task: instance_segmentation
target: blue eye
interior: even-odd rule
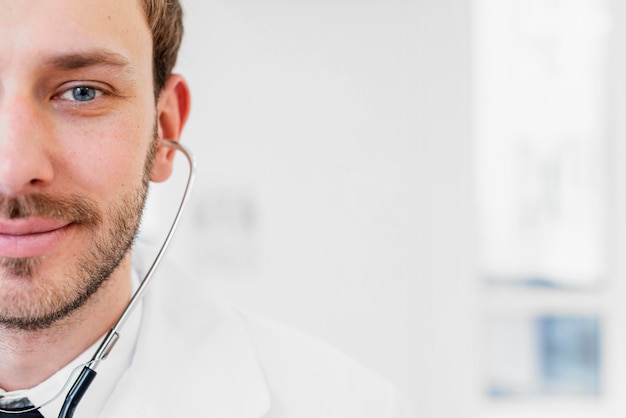
[[[93,88],[89,87],[76,87],[71,90],[71,94],[73,99],[77,101],[89,101],[94,99],[97,95],[97,90]]]
[[[88,86],[77,86],[68,89],[58,96],[60,99],[77,102],[88,102],[93,100],[103,95],[103,91],[97,88]]]

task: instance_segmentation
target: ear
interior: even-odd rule
[[[155,159],[151,174],[151,180],[155,182],[161,182],[166,180],[172,174],[174,156],[176,151],[161,144],[161,139],[168,139],[172,141],[178,141],[188,116],[190,107],[190,94],[188,86],[184,78],[181,75],[173,74],[168,79],[165,86],[160,93],[157,103],[157,132],[159,144],[156,152]]]

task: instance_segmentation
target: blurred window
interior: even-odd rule
[[[489,320],[488,333],[488,378],[489,392],[492,397],[508,397],[524,395],[599,395],[600,363],[600,343],[601,327],[598,318],[587,316],[541,315],[532,317],[498,316],[493,317]]]

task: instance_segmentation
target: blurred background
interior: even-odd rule
[[[197,154],[199,176],[191,206],[169,256],[235,304],[324,339],[396,384],[421,418],[616,417],[626,414],[626,221],[626,58],[626,3],[618,0],[182,0],[186,11],[186,35],[177,70],[187,76],[193,95],[193,111],[183,139]],[[144,223],[144,238],[156,241],[178,198],[187,169],[181,157],[173,181],[154,187]]]

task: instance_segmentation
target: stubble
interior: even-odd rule
[[[34,331],[48,328],[58,321],[70,315],[85,304],[107,281],[131,249],[137,234],[147,194],[150,176],[156,150],[156,126],[153,140],[147,153],[141,183],[133,190],[119,197],[116,203],[102,210],[91,200],[83,196],[72,195],[61,197],[55,197],[38,194],[16,197],[4,197],[0,195],[0,216],[13,219],[34,216],[55,219],[71,220],[75,227],[83,229],[93,237],[86,249],[71,265],[67,266],[64,274],[72,279],[68,284],[56,287],[52,284],[46,284],[47,278],[43,278],[44,288],[36,303],[18,300],[12,301],[9,307],[0,305],[0,325],[10,329]],[[0,271],[4,271],[7,276],[32,282],[38,273],[38,268],[45,260],[45,256],[29,258],[12,258],[0,257]],[[110,226],[104,231],[100,230],[105,218]]]

